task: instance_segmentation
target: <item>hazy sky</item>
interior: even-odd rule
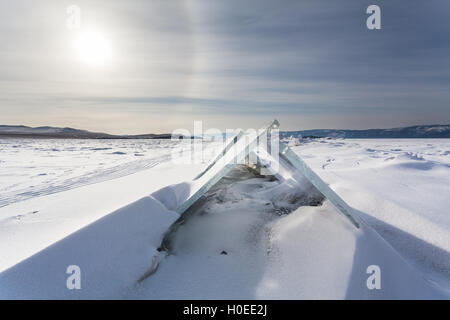
[[[0,124],[11,124],[65,126],[112,133],[170,132],[177,128],[191,129],[194,120],[204,120],[204,126],[217,128],[258,127],[274,118],[279,118],[283,129],[342,128],[378,128],[425,124],[450,124],[450,0],[369,0],[307,0],[279,1],[251,0],[210,0],[180,1],[162,0],[28,1],[0,1]],[[99,65],[92,65],[81,57],[76,45],[80,34],[100,34],[106,44],[107,56]],[[374,3],[381,7],[382,30],[366,29],[366,7]],[[71,30],[65,25],[68,17],[66,10],[69,5],[77,5],[81,10],[81,30]],[[89,52],[95,44],[83,47]]]

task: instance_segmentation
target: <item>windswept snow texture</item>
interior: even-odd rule
[[[170,232],[167,252],[157,250],[168,230],[178,217],[174,211],[179,205],[178,192],[189,192],[192,179],[206,167],[206,163],[169,162],[171,151],[180,147],[169,141],[35,140],[0,140],[0,197],[3,205],[0,209],[0,298],[110,298],[169,299],[216,298],[353,299],[450,298],[450,157],[450,140],[441,139],[381,140],[315,140],[292,148],[367,222],[358,230],[333,208],[329,201],[308,198],[303,187],[259,176],[251,177],[213,188],[203,204],[192,208],[184,223]],[[71,264],[80,265],[82,275],[81,290],[68,290],[66,268]],[[381,290],[369,290],[366,285],[368,265],[378,265],[381,269]]]
[[[0,207],[39,196],[47,195],[132,174],[155,166],[170,160],[172,151],[180,145],[178,141],[162,140],[65,140],[51,139],[45,140],[27,139],[0,139]]]
[[[312,168],[344,198],[349,205],[356,209],[360,216],[370,225],[404,257],[423,273],[424,277],[433,282],[437,283],[450,292],[450,139],[360,140],[333,140],[321,139],[293,148]]]

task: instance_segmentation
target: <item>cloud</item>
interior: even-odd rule
[[[65,27],[65,8],[71,1],[31,1],[19,0],[8,4],[0,4],[0,113],[0,123],[18,122],[46,125],[49,118],[57,125],[87,126],[96,130],[116,128],[134,133],[153,131],[171,131],[174,127],[189,126],[194,118],[225,127],[238,123],[252,127],[257,120],[277,116],[295,130],[295,122],[304,129],[330,126],[343,128],[384,127],[413,124],[421,120],[431,123],[449,122],[450,44],[447,40],[450,29],[446,15],[450,6],[447,0],[420,1],[414,0],[407,2],[378,0],[382,13],[382,30],[370,32],[365,26],[365,9],[372,2],[355,0],[331,1],[296,0],[272,1],[264,0],[228,1],[194,0],[182,1],[78,1],[85,26],[101,27],[113,40],[115,62],[105,69],[92,69],[76,61],[71,50],[71,34]]]

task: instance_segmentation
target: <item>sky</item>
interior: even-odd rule
[[[420,124],[450,124],[450,0],[339,0],[183,0],[110,0],[80,1],[17,0],[0,2],[0,124],[69,127],[119,134],[160,133],[182,128],[192,130],[194,120],[202,121],[205,129],[257,128],[275,118],[280,121],[282,130],[298,130],[324,128],[355,129],[399,127]],[[366,8],[373,3],[381,7],[381,30],[369,30],[366,26]],[[80,28],[69,27],[67,8],[72,5],[80,8]]]

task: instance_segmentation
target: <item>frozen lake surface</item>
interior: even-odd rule
[[[91,184],[124,176],[150,168],[162,162],[169,161],[172,150],[181,144],[177,141],[165,140],[103,140],[61,139],[1,139],[0,144],[0,207],[13,203],[35,197],[55,193],[89,184]]]
[[[167,140],[55,140],[1,139],[0,145],[0,297],[24,297],[22,281],[37,286],[47,282],[38,297],[87,298],[321,298],[450,298],[450,139],[347,140],[319,139],[292,148],[364,219],[370,228],[361,232],[353,230],[340,216],[329,213],[333,210],[328,202],[316,207],[301,207],[287,214],[274,216],[267,204],[278,187],[272,181],[252,180],[231,184],[219,202],[215,200],[180,228],[173,240],[174,254],[161,259],[156,273],[141,279],[149,271],[163,236],[178,216],[150,195],[165,186],[188,182],[205,168],[207,159],[220,149],[220,144],[209,144],[203,163],[171,162],[171,153],[182,150],[180,143]],[[383,266],[386,289],[380,293],[367,292],[365,264],[373,260]],[[76,292],[64,290],[65,276],[64,270],[68,263],[80,264],[86,277],[84,291]],[[107,286],[109,279],[117,279]]]

